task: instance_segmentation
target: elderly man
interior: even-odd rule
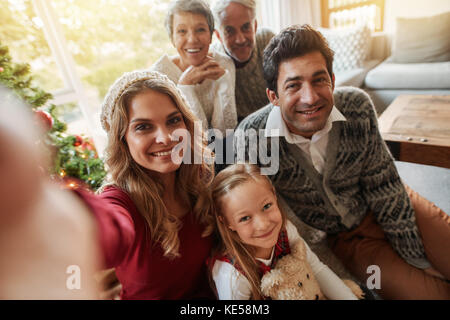
[[[335,90],[333,68],[333,53],[320,33],[306,25],[288,28],[272,39],[264,52],[264,76],[267,83],[267,94],[271,104],[255,112],[242,121],[238,128],[244,130],[263,130],[269,139],[279,139],[279,171],[271,177],[277,190],[299,218],[308,224],[327,233],[331,248],[353,274],[365,283],[369,275],[367,270],[377,270],[381,285],[376,287],[378,294],[387,299],[450,299],[450,254],[450,217],[403,184],[400,179],[391,156],[378,131],[376,114],[372,102],[366,93],[356,88],[340,88]]]
[[[257,30],[256,10],[256,5],[254,0],[216,0],[212,8],[216,23],[216,27],[215,34],[221,42],[214,46],[215,49],[228,55],[233,59],[236,67],[236,104],[238,119],[239,121],[252,112],[264,106],[269,102],[265,93],[265,85],[262,67],[262,62],[263,50],[270,40],[274,35],[270,30],[266,29]]]

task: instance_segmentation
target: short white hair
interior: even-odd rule
[[[251,16],[253,20],[256,16],[256,1],[254,0],[216,0],[212,6],[212,10],[217,28],[221,26],[222,24],[223,14],[227,7],[232,3],[238,3],[250,9],[251,11]]]
[[[209,5],[203,0],[176,0],[171,2],[164,22],[166,30],[168,34],[170,39],[173,40],[173,18],[175,14],[180,13],[185,13],[187,12],[204,16],[207,21],[208,27],[212,37],[214,30],[214,18]]]

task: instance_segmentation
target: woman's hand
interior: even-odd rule
[[[100,295],[100,299],[105,300],[120,300],[120,293],[122,289],[122,286],[116,276],[114,268],[110,269],[103,270],[97,273],[95,277],[101,288]]]
[[[212,57],[206,56],[204,60],[201,65],[195,66],[190,66],[184,71],[179,80],[178,83],[184,85],[191,85],[200,84],[206,79],[216,80],[225,74],[225,69],[220,66]]]
[[[436,269],[432,267],[424,269],[423,269],[426,274],[427,272],[427,274],[441,279],[446,280],[445,276],[443,275],[438,271]]]
[[[49,151],[39,141],[40,136],[28,107],[18,100],[12,99],[8,90],[0,88],[0,145],[0,299],[96,299],[98,295],[98,285],[91,279],[100,266],[97,228],[90,209],[73,193],[63,189],[51,181],[43,168],[47,168],[48,164],[44,153]]]

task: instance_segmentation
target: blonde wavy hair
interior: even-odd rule
[[[201,164],[196,164],[192,161],[188,164],[182,163],[177,170],[175,183],[178,195],[189,204],[196,220],[205,227],[202,236],[206,237],[212,233],[214,222],[213,217],[209,211],[210,205],[205,197],[199,197],[206,192],[211,183],[214,176],[213,161],[213,155],[208,148],[204,133],[194,136],[194,122],[198,120],[190,110],[184,97],[173,83],[167,78],[158,74],[154,76],[149,72],[150,77],[119,85],[120,90],[111,88],[111,92],[117,91],[114,97],[109,96],[106,100],[112,102],[105,104],[102,120],[106,124],[104,127],[108,134],[108,140],[105,152],[105,161],[109,175],[107,181],[98,192],[102,192],[106,186],[111,185],[117,186],[128,194],[147,223],[150,243],[160,243],[164,251],[164,256],[174,258],[179,256],[179,242],[178,233],[181,226],[180,220],[169,213],[162,199],[164,186],[148,174],[148,170],[136,163],[132,157],[126,142],[125,137],[130,119],[128,111],[132,99],[146,90],[152,90],[168,95],[181,113],[191,138],[191,155],[200,151],[203,156]],[[124,82],[119,79],[116,83]]]
[[[216,223],[216,239],[212,253],[212,258],[226,254],[238,264],[241,268],[251,285],[251,299],[256,300],[265,299],[260,289],[261,277],[259,263],[255,258],[255,248],[242,242],[237,232],[231,230],[225,216],[222,211],[223,197],[231,192],[237,187],[247,182],[252,181],[260,183],[266,183],[269,189],[276,195],[275,190],[270,180],[267,176],[261,175],[259,166],[249,164],[233,164],[218,173],[211,186],[210,196]],[[278,204],[282,217],[282,229],[286,224],[286,214]],[[211,275],[210,273],[210,281],[212,285]],[[210,270],[212,272],[212,265]]]

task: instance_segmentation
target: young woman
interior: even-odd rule
[[[214,298],[208,286],[205,262],[210,252],[213,218],[206,206],[198,196],[205,192],[213,177],[212,165],[207,164],[207,157],[211,156],[202,137],[194,137],[194,116],[175,84],[164,75],[151,71],[136,71],[125,74],[114,83],[107,94],[102,109],[101,122],[108,135],[106,158],[110,181],[104,186],[100,196],[108,206],[101,213],[96,210],[106,268],[115,267],[117,277],[122,285],[121,299],[173,299]],[[203,153],[202,161],[198,164],[180,163],[177,159],[184,156],[188,150],[192,157],[194,151]],[[180,140],[189,139],[189,150],[178,148],[177,136],[181,131],[186,133]],[[94,200],[91,205],[97,205]]]
[[[211,260],[212,276],[219,299],[235,299],[240,300],[265,298],[261,292],[260,285],[262,275],[274,267],[279,259],[290,252],[290,246],[299,241],[303,241],[307,251],[307,260],[310,265],[323,293],[330,299],[357,299],[350,289],[325,265],[318,258],[311,250],[298,233],[296,228],[287,218],[279,207],[275,190],[267,177],[260,174],[260,170],[256,165],[242,164],[236,164],[228,167],[220,172],[215,178],[211,187],[211,192],[219,237],[218,243],[213,252],[213,259]]]
[[[237,117],[235,101],[235,68],[233,62],[228,56],[216,52],[208,53],[214,29],[214,21],[213,16],[207,4],[201,0],[178,0],[172,2],[166,17],[165,25],[169,36],[179,55],[169,57],[166,53],[150,68],[165,74],[176,83],[189,102],[193,112],[203,123],[204,128],[213,128],[218,129],[224,134],[226,129],[234,129],[237,124]]]

